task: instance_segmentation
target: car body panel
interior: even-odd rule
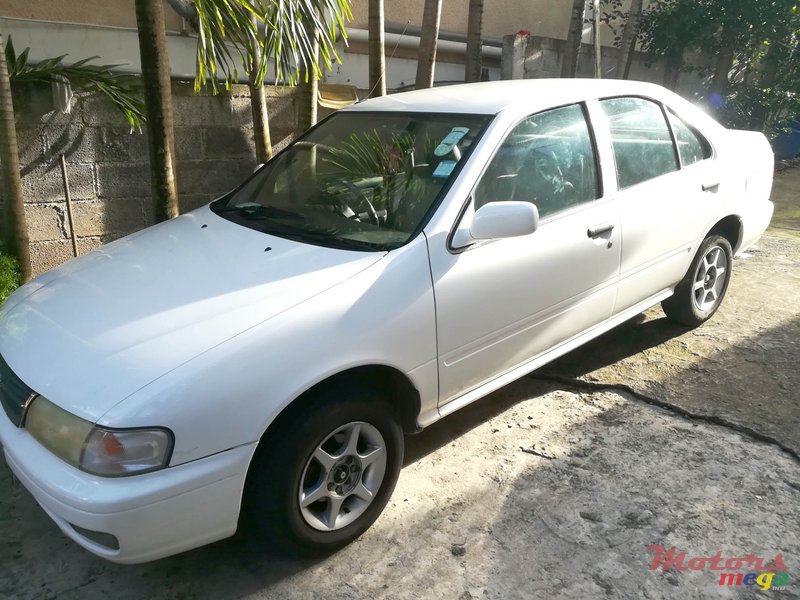
[[[426,401],[435,405],[438,390],[429,374],[431,364],[435,365],[436,351],[434,304],[425,238],[421,236],[339,285],[308,300],[291,311],[287,311],[240,334],[236,339],[218,345],[189,362],[157,379],[106,413],[100,421],[101,425],[149,426],[156,422],[172,430],[176,438],[171,465],[183,464],[238,445],[257,441],[275,417],[294,399],[317,383],[339,372],[365,365],[382,365],[406,374]],[[181,403],[173,402],[176,397],[187,399]]]
[[[14,302],[0,311],[0,332],[3,354],[11,367],[30,387],[76,415],[93,422],[119,402],[150,382],[211,348],[349,278],[379,260],[382,254],[333,250],[261,234],[221,219],[206,207],[150,229],[139,235],[114,242],[48,273],[48,282],[26,296],[24,302]],[[45,373],[38,368],[40,364],[49,364]],[[36,354],[25,351],[36,346]]]
[[[619,268],[620,229],[613,205],[602,201],[568,214],[543,221],[533,234],[475,245],[456,255],[443,246],[431,247],[431,265],[437,304],[440,383],[440,404],[444,404],[484,382],[515,367],[574,334],[609,318],[614,305]],[[586,231],[598,223],[608,223],[615,226],[609,233],[592,240]]]

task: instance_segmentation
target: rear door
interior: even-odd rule
[[[616,195],[622,227],[622,244],[619,292],[614,312],[618,313],[660,291],[673,287],[684,275],[689,266],[696,243],[720,205],[717,193],[719,181],[715,173],[710,145],[699,133],[655,100],[639,97],[618,97],[601,100],[600,105],[608,121],[616,169],[618,189]]]

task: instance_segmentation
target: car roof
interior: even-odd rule
[[[479,114],[496,114],[502,111],[530,112],[592,98],[626,94],[662,97],[669,91],[655,84],[636,81],[574,78],[576,79],[539,79],[498,81],[452,85],[398,93],[371,99],[353,105],[343,110],[354,111],[421,112]]]

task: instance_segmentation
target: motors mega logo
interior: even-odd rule
[[[663,572],[672,569],[678,571],[692,570],[697,571],[703,570],[720,571],[719,586],[757,586],[763,590],[780,590],[785,589],[788,579],[788,573],[783,561],[782,553],[778,553],[772,561],[768,562],[763,558],[751,553],[743,557],[724,558],[721,551],[717,551],[713,556],[705,557],[691,557],[687,559],[686,552],[682,551],[678,552],[674,546],[667,550],[659,544],[648,546],[648,550],[654,551],[654,556],[649,568],[653,571],[661,568]]]

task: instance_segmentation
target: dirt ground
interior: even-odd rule
[[[351,546],[324,560],[289,560],[245,535],[151,564],[125,567],[107,563],[85,552],[62,535],[0,461],[0,598],[140,599],[145,598],[701,598],[800,597],[800,220],[800,167],[777,176],[774,197],[778,208],[772,229],[748,256],[737,261],[726,301],[714,319],[696,331],[670,325],[656,308],[532,375],[514,383],[407,440],[407,461],[391,503],[373,528]],[[762,592],[755,586],[719,587],[719,570],[651,569],[652,544],[687,552],[685,558],[758,556],[770,561],[780,552],[789,576],[785,591]]]

